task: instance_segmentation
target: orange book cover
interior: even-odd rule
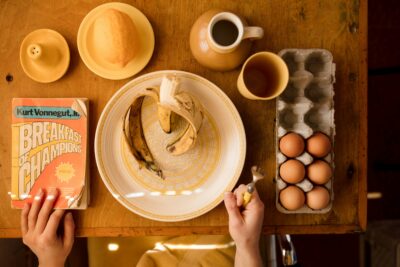
[[[87,203],[82,203],[82,199],[87,202],[88,185],[87,178],[87,142],[88,124],[87,99],[81,98],[14,98],[12,102],[12,170],[11,203],[13,208],[22,208],[25,202],[31,202],[40,188],[48,190],[55,187],[59,189],[61,194],[55,204],[55,208],[66,209],[75,209],[86,208]]]

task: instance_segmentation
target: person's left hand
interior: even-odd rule
[[[38,193],[34,198],[32,205],[26,203],[21,213],[21,227],[23,242],[26,245],[35,253],[38,258],[40,267],[45,267],[49,266],[54,267],[63,266],[72,248],[74,240],[74,229],[75,227],[72,215],[69,211],[63,220],[63,230],[61,235],[57,235],[57,230],[62,219],[65,211],[59,209],[52,212],[55,201],[59,195],[58,190],[52,190],[48,192],[45,200],[42,200],[45,194],[41,188]]]

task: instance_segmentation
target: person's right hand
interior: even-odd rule
[[[241,212],[241,208],[243,204],[243,197],[247,187],[242,184],[233,193],[227,192],[224,199],[225,204],[229,217],[229,231],[232,238],[235,241],[237,250],[235,262],[235,266],[262,266],[259,250],[259,242],[264,214],[264,205],[255,189],[252,194],[252,198],[245,208]]]

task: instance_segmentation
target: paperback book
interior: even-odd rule
[[[87,138],[88,128],[88,100],[84,98],[14,98],[12,102],[12,164],[11,205],[15,208],[22,208],[25,202],[31,202],[40,188],[47,190],[57,188],[60,193],[54,208],[65,209],[85,209],[89,201],[89,182],[87,152],[88,142]]]

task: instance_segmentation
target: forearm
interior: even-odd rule
[[[64,267],[65,263],[65,261],[55,261],[43,262],[43,263],[39,261],[39,266],[37,267]]]
[[[243,248],[237,247],[235,258],[235,267],[261,267],[263,266],[261,257],[258,245],[257,247],[253,248]]]
[[[50,265],[52,264],[48,265],[44,264],[39,264],[39,266],[37,267],[64,267],[64,264],[60,264]]]

